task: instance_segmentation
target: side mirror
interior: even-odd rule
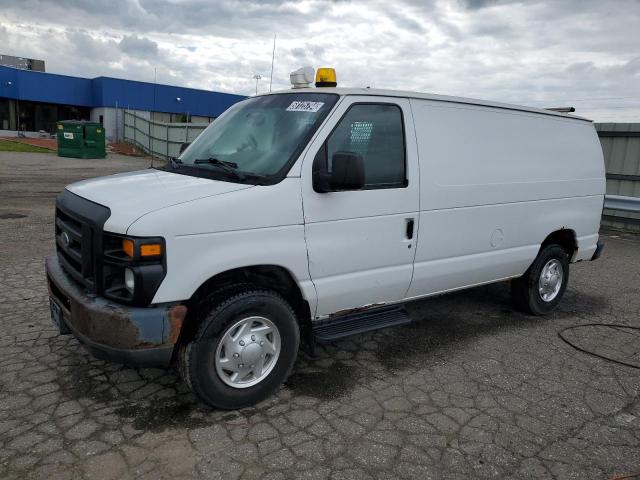
[[[182,154],[190,144],[189,142],[185,142],[181,144],[180,148],[179,153]]]
[[[321,193],[336,191],[359,190],[365,186],[365,174],[363,157],[359,154],[354,152],[338,151],[333,154],[332,159],[332,168],[330,172],[327,169],[326,165],[318,166],[320,168],[314,168],[313,177],[313,186],[315,191]]]

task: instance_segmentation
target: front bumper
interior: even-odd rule
[[[131,307],[109,301],[101,297],[85,293],[63,270],[57,257],[53,255],[46,259],[45,266],[50,297],[60,306],[64,323],[79,341],[97,358],[138,366],[156,366],[165,367],[169,365],[187,310],[185,306],[177,303],[154,305],[145,308]]]

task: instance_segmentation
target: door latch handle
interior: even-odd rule
[[[407,239],[411,239],[413,238],[414,230],[414,219],[406,219],[406,237]]]

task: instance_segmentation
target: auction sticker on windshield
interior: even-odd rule
[[[287,111],[310,112],[317,112],[324,104],[324,102],[302,101],[293,101],[286,110]]]

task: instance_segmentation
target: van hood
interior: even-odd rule
[[[240,184],[190,176],[152,169],[118,174],[81,181],[67,186],[66,189],[79,196],[109,208],[112,213],[104,227],[106,231],[124,234],[133,222],[147,213],[174,205],[191,201],[202,198],[224,194],[253,187],[253,185]]]

